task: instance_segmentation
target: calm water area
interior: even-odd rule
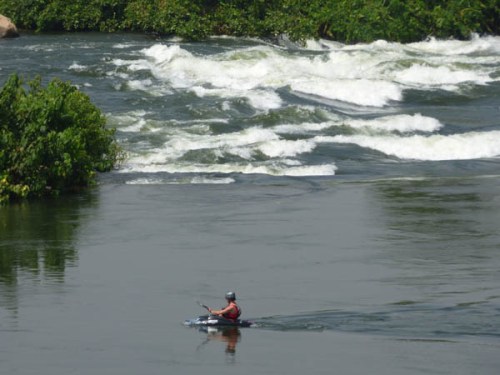
[[[0,374],[364,374],[498,374],[500,360],[500,37],[473,37],[468,41],[428,41],[405,45],[383,41],[353,46],[314,40],[301,47],[283,39],[268,41],[216,37],[200,44],[128,34],[87,34],[24,35],[16,40],[0,41],[0,85],[13,73],[70,80],[89,96],[105,115],[129,157],[116,171],[100,176],[98,186],[70,197],[0,207]],[[196,300],[218,309],[227,290],[235,290],[245,318],[254,321],[257,327],[204,332],[183,325],[183,321],[205,313]]]

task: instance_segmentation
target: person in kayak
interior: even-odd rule
[[[215,310],[208,308],[208,310],[211,314],[221,316],[229,320],[234,321],[238,319],[241,314],[241,309],[236,303],[236,296],[234,292],[227,292],[225,296],[227,303],[226,307],[219,310]]]

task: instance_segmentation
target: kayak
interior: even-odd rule
[[[196,318],[192,319],[185,320],[184,325],[194,327],[243,327],[243,328],[247,327],[251,327],[254,323],[250,321],[237,319],[238,320],[231,320],[220,316],[210,315],[203,315],[205,316],[200,316]]]

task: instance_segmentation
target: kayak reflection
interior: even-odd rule
[[[207,333],[207,341],[217,341],[221,342],[226,343],[226,347],[225,351],[227,354],[234,355],[236,352],[236,348],[237,344],[241,339],[241,333],[239,327],[200,327],[200,331]]]
[[[253,322],[246,320],[235,319],[231,320],[217,315],[210,314],[197,317],[197,318],[185,320],[183,325],[190,327],[194,327],[202,332],[207,333],[207,339],[200,345],[204,345],[210,341],[218,341],[226,343],[226,353],[233,356],[236,351],[236,346],[241,338],[240,328],[245,327],[245,328],[255,326]]]

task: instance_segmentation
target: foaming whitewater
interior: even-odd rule
[[[396,132],[407,133],[419,131],[420,132],[433,132],[442,128],[443,126],[437,119],[420,115],[422,114],[417,114],[413,115],[399,115],[382,117],[371,120],[362,120],[352,119],[348,122],[348,126],[358,129],[365,129],[369,131],[388,132]]]
[[[453,91],[459,89],[459,85],[469,83],[481,85],[494,81],[487,72],[478,72],[458,70],[444,66],[436,66],[424,64],[415,64],[408,68],[394,74],[394,78],[401,83],[410,86],[412,85],[421,88],[424,86],[441,88],[441,89]]]
[[[344,127],[352,129],[350,130],[367,134],[400,132],[398,133],[433,132],[442,128],[443,126],[437,119],[424,116],[420,114],[408,115],[398,115],[384,116],[373,119],[355,119],[345,116],[331,115],[331,120],[320,123],[310,123],[279,125],[273,128],[277,133],[286,134],[317,134],[333,128]]]
[[[500,41],[498,37],[489,36],[481,37],[476,34],[473,34],[470,41],[444,40],[439,40],[435,38],[431,38],[424,42],[411,43],[407,47],[427,53],[432,53],[438,55],[458,55],[462,56],[469,55],[482,55],[486,56],[491,55],[496,55],[500,54]]]
[[[148,147],[143,143],[137,144],[136,151],[130,153],[126,164],[122,167],[121,172],[128,173],[197,173],[208,174],[219,173],[264,174],[282,176],[335,175],[336,166],[332,163],[317,165],[304,165],[294,157],[306,153],[311,153],[317,144],[310,140],[291,140],[283,139],[275,130],[258,127],[254,127],[232,132],[220,134],[212,134],[209,126],[195,125],[197,130],[193,132],[193,126],[182,127],[173,131],[166,122],[162,130],[160,125],[156,123],[158,133],[167,132],[166,140],[161,146],[153,148]],[[142,118],[134,125],[126,125],[120,130],[131,132],[140,131],[151,126],[143,117],[148,114],[143,113],[131,113],[113,120],[128,123],[135,115]],[[150,179],[151,183],[157,183],[158,179]],[[142,184],[146,180],[139,179]]]
[[[201,96],[211,95],[221,97],[246,98],[257,111],[280,108],[284,103],[276,90],[282,88],[289,87],[292,92],[304,93],[323,98],[342,101],[363,106],[381,107],[392,101],[402,100],[402,90],[395,83],[380,80],[377,73],[377,61],[341,52],[331,52],[326,55],[316,56],[286,54],[280,49],[262,46],[233,51],[213,56],[195,56],[176,46],[157,45],[143,51],[144,55],[152,59],[153,65],[151,71],[156,77],[166,81],[176,88],[186,88]]]
[[[415,135],[407,137],[399,137],[394,135],[388,136],[372,136],[358,135],[348,136],[340,135],[332,137],[319,137],[315,140],[319,142],[345,143],[352,144],[382,152],[387,155],[395,156],[401,159],[408,159],[432,161],[453,160],[467,160],[485,158],[494,158],[500,156],[500,131],[482,133],[474,132],[447,136],[439,135],[427,136]]]
[[[109,114],[110,122],[116,127],[130,156],[119,172],[131,174],[153,174],[145,179],[138,177],[132,181],[159,183],[154,174],[190,175],[189,183],[200,181],[235,182],[230,174],[263,174],[275,176],[333,176],[338,172],[350,174],[345,168],[362,161],[355,154],[362,150],[378,165],[376,152],[380,153],[380,160],[433,161],[493,159],[500,155],[499,121],[485,121],[478,115],[456,115],[447,109],[451,105],[462,111],[465,105],[472,114],[481,110],[467,103],[481,98],[500,82],[500,37],[473,37],[468,41],[430,39],[419,43],[403,44],[380,41],[368,44],[347,45],[323,40],[307,42],[305,46],[275,45],[254,40],[214,39],[207,45],[185,44],[180,41],[158,42],[148,45],[119,43],[114,50],[122,52],[106,61],[106,76],[113,80],[116,91],[134,94],[147,104],[148,110]],[[68,68],[81,75],[98,68],[75,60]],[[494,111],[493,103],[485,111]],[[358,170],[371,167],[357,166]]]
[[[257,109],[265,110],[281,107],[282,99],[273,90],[280,86],[281,81],[273,82],[271,75],[276,69],[275,64],[279,64],[279,60],[274,61],[267,59],[260,60],[273,50],[263,46],[255,51],[249,50],[238,59],[235,55],[196,56],[183,49],[178,45],[169,46],[158,44],[141,51],[149,59],[138,66],[132,65],[135,69],[148,68],[155,77],[167,83],[176,89],[188,89],[201,97],[206,96],[213,96],[225,98],[245,98]]]
[[[323,41],[307,44],[309,48],[302,50],[301,54],[268,45],[260,45],[236,49],[208,55],[191,52],[179,44],[157,44],[139,51],[143,58],[128,60],[116,59],[112,62],[117,66],[127,66],[130,71],[148,71],[168,88],[190,91],[201,97],[208,96],[224,98],[242,98],[247,100],[251,106],[258,110],[274,109],[287,105],[278,90],[287,88],[292,92],[307,94],[314,97],[340,101],[360,106],[383,107],[404,100],[404,90],[418,88],[457,91],[465,85],[484,85],[498,80],[498,66],[491,66],[491,62],[498,61],[499,38],[475,38],[470,41],[431,41],[404,45],[380,41],[367,45],[350,46]],[[146,80],[141,86],[137,81],[130,85],[130,89],[142,89],[152,83]]]

